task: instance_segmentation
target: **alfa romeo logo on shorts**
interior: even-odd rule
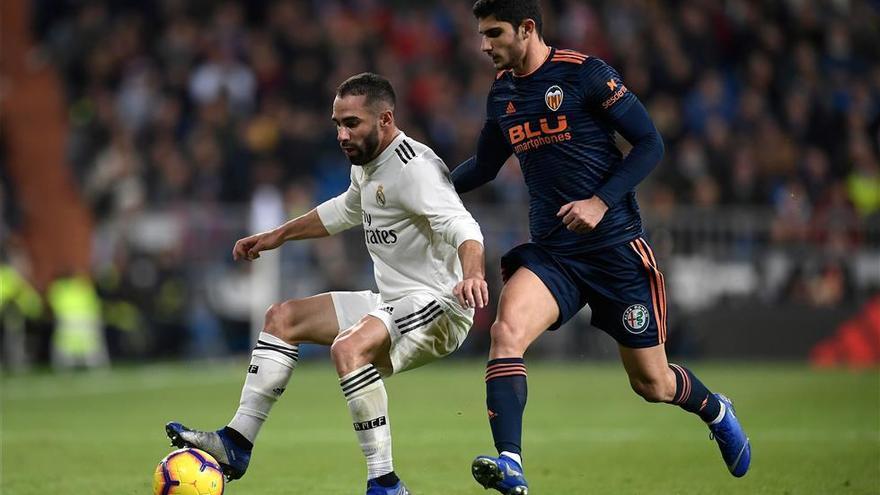
[[[625,327],[630,333],[637,334],[644,332],[647,328],[650,320],[650,316],[648,310],[644,305],[639,304],[635,304],[628,307],[623,314],[623,323]]]

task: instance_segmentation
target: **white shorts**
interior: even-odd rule
[[[366,315],[374,316],[383,322],[390,335],[390,359],[394,370],[379,370],[388,375],[413,369],[443,357],[458,349],[464,341],[473,322],[473,310],[468,312],[468,317],[450,309],[447,303],[431,292],[417,293],[389,302],[382,301],[380,294],[369,291],[356,292],[330,292],[334,306],[340,332],[354,325]]]

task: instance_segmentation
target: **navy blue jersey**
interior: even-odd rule
[[[529,216],[532,241],[558,254],[583,253],[630,241],[643,234],[638,205],[635,198],[634,186],[656,165],[662,152],[662,143],[639,100],[628,90],[615,70],[601,60],[572,51],[551,49],[546,61],[530,75],[518,76],[509,70],[498,74],[487,99],[487,118],[480,140],[477,156],[464,164],[484,170],[481,178],[467,177],[468,166],[452,175],[460,193],[493,178],[507,157],[514,152],[520,163],[530,197]],[[586,235],[568,231],[556,215],[560,208],[570,202],[589,198],[596,194],[610,207],[598,226]],[[615,143],[615,129],[635,145],[630,167],[621,167],[624,160]],[[637,145],[647,135],[653,143]]]

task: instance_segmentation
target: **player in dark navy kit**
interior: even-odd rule
[[[663,142],[642,104],[611,67],[603,61],[577,52],[549,47],[542,38],[539,0],[478,0],[473,7],[482,39],[481,50],[491,57],[498,73],[487,100],[487,118],[479,139],[476,155],[458,166],[451,175],[459,194],[491,181],[511,154],[517,155],[529,192],[530,242],[513,248],[502,259],[502,275],[505,282],[491,334],[492,341],[486,376],[489,417],[498,457],[478,456],[471,467],[477,482],[506,494],[523,495],[529,491],[522,469],[521,444],[522,417],[527,395],[525,351],[542,332],[558,328],[587,304],[593,308],[592,324],[614,337],[633,390],[648,401],[672,403],[700,416],[708,424],[731,474],[743,477],[750,464],[750,446],[727,398],[710,392],[687,368],[667,362],[664,344],[666,337],[666,296],[664,279],[644,234],[634,190],[663,157]],[[633,145],[625,159],[615,145],[615,131]]]

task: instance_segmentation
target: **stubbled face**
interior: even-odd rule
[[[478,20],[478,29],[481,36],[481,50],[491,58],[496,70],[505,70],[519,66],[525,56],[526,46],[525,40],[518,36],[517,30],[508,22],[497,21],[493,15]]]
[[[347,157],[353,165],[361,166],[371,161],[377,156],[380,142],[379,136],[380,116],[376,109],[366,104],[366,95],[348,95],[341,97],[337,96],[333,102],[332,119],[337,129],[337,140]]]

